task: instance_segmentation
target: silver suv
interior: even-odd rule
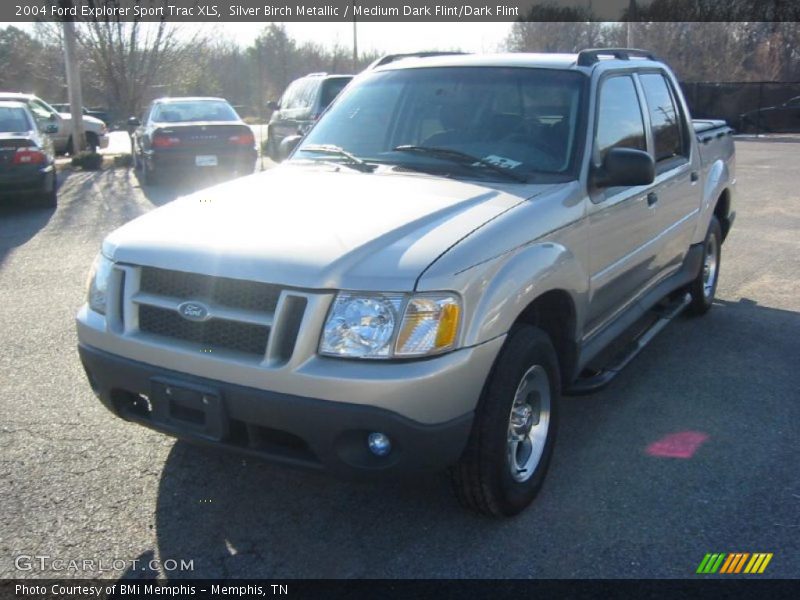
[[[77,316],[80,354],[94,392],[115,415],[166,433],[222,446],[277,461],[359,478],[450,468],[458,497],[466,506],[492,515],[513,515],[530,503],[542,485],[553,448],[561,393],[587,393],[607,383],[659,329],[685,308],[697,315],[711,308],[719,273],[722,242],[733,224],[734,158],[730,130],[720,122],[692,120],[672,72],[645,52],[622,49],[555,55],[448,56],[397,60],[364,73],[353,81],[280,167],[187,196],[128,223],[106,237],[92,270],[87,301]],[[603,361],[608,345],[646,318],[625,353]]]

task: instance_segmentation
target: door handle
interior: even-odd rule
[[[648,206],[652,207],[658,201],[658,197],[657,193],[653,192],[651,192],[647,194],[647,200]]]
[[[698,181],[699,180],[699,176],[698,172],[694,171],[690,173],[690,181],[693,183]]]

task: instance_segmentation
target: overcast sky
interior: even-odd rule
[[[509,23],[373,23],[362,22],[357,24],[359,50],[366,51],[374,50],[385,53],[407,52],[431,49],[460,49],[473,52],[495,52],[504,41],[511,27]],[[351,47],[353,36],[352,23],[286,23],[286,27],[293,37],[301,41],[315,41],[325,45],[340,44],[347,47]],[[215,24],[215,29],[222,29],[224,34],[251,42],[266,23],[228,23],[220,27]]]

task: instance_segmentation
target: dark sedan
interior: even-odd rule
[[[130,123],[133,133],[133,148],[135,167],[139,169],[143,185],[157,183],[164,174],[195,172],[220,173],[236,177],[254,172],[257,153],[254,134],[225,99],[216,98],[162,98],[154,101],[147,109],[142,120],[131,118]]]
[[[739,131],[746,133],[753,132],[758,133],[762,132],[769,133],[795,133],[800,132],[800,95],[790,99],[782,104],[763,108],[745,113],[740,116]]]
[[[55,207],[57,203],[57,187],[53,148],[50,139],[41,131],[35,120],[25,105],[19,102],[0,102],[0,197],[5,198],[29,197],[35,199],[38,204],[49,207]]]

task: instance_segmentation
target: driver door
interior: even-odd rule
[[[616,317],[657,275],[658,237],[658,225],[653,202],[653,185],[643,186],[590,189],[590,205],[588,211],[589,234],[590,296],[586,326],[587,337],[598,331]],[[622,147],[648,151],[646,122],[638,88],[631,74],[619,74],[603,78],[599,84],[598,106],[592,157],[595,165],[601,164],[605,154],[612,148]]]

